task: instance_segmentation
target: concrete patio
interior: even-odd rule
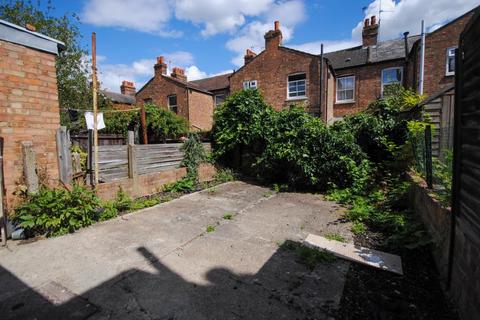
[[[273,193],[267,188],[241,182],[231,182],[212,189],[185,196],[176,200],[100,223],[70,235],[24,244],[10,242],[8,247],[0,249],[0,318],[6,319],[329,319],[333,316],[342,295],[348,263],[338,259],[332,263],[321,263],[312,271],[300,262],[296,253],[279,247],[285,240],[302,241],[309,232],[320,235],[339,233],[351,242],[350,225],[338,221],[342,212],[334,203],[323,200],[319,195],[303,193]],[[233,214],[232,220],[222,219],[225,214]],[[207,226],[214,226],[216,231],[206,232]]]

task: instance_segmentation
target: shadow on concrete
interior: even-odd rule
[[[294,252],[279,248],[275,253],[255,275],[240,275],[223,268],[210,269],[205,276],[209,284],[201,285],[187,281],[164,265],[146,247],[139,247],[138,251],[157,271],[152,273],[136,269],[126,271],[79,296],[72,293],[55,282],[50,282],[38,288],[32,289],[5,269],[0,267],[0,319],[242,319],[325,319],[333,316],[340,300],[348,265],[340,261],[319,266],[311,271],[298,261],[298,257]]]

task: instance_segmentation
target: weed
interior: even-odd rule
[[[216,227],[211,225],[209,225],[208,227],[207,225],[206,232],[209,233],[214,232],[216,229]]]
[[[214,181],[217,183],[223,183],[235,180],[235,175],[231,169],[219,169],[215,175],[214,177]]]
[[[263,196],[266,198],[267,198],[273,195],[275,193],[271,191],[266,191],[268,192],[265,192]]]
[[[333,240],[341,242],[346,242],[345,238],[341,235],[337,233],[333,233],[335,234],[329,234],[325,235],[325,238],[329,240]]]
[[[225,220],[231,220],[233,219],[233,215],[229,213],[228,213],[224,215],[223,218]]]
[[[211,196],[212,195],[218,192],[218,188],[215,186],[214,186],[210,188],[209,187],[208,192]]]
[[[366,228],[364,223],[358,221],[354,221],[356,222],[353,222],[351,229],[352,232],[356,235],[364,234],[366,232]]]
[[[195,188],[195,180],[187,176],[182,179],[170,184],[165,184],[163,189],[165,192],[178,193],[187,193],[193,191]]]
[[[288,240],[279,246],[284,250],[294,251],[298,255],[300,262],[306,266],[312,271],[318,263],[329,263],[333,262],[336,258],[333,254],[324,250],[320,250],[304,246],[303,244],[289,240]]]

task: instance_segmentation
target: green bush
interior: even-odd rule
[[[187,176],[182,179],[175,182],[164,185],[163,190],[163,191],[167,192],[178,193],[187,193],[192,191],[195,190],[196,184],[195,180]]]
[[[43,188],[36,193],[28,196],[26,200],[22,205],[15,209],[14,216],[14,221],[24,228],[28,235],[46,234],[48,236],[55,236],[73,232],[78,229],[92,224],[97,221],[105,220],[112,217],[116,216],[117,212],[115,208],[110,204],[103,204],[93,191],[78,186],[74,186],[72,192],[65,189],[51,189]]]
[[[158,107],[152,104],[146,104],[145,107],[147,127],[149,141],[164,142],[169,138],[176,139],[188,132],[188,125],[186,120],[182,117],[167,109]]]
[[[197,134],[193,133],[189,133],[188,137],[182,145],[181,150],[185,153],[180,166],[186,167],[188,179],[198,182],[198,168],[201,163],[205,162],[206,158],[206,153],[204,148]]]

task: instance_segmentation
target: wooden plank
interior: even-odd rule
[[[311,234],[310,233],[304,241],[304,245],[315,248],[328,251],[334,254],[335,256],[355,262],[392,272],[398,274],[403,275],[402,264],[400,256],[387,253],[359,246],[349,243],[345,243],[333,240],[329,240],[323,237]]]

